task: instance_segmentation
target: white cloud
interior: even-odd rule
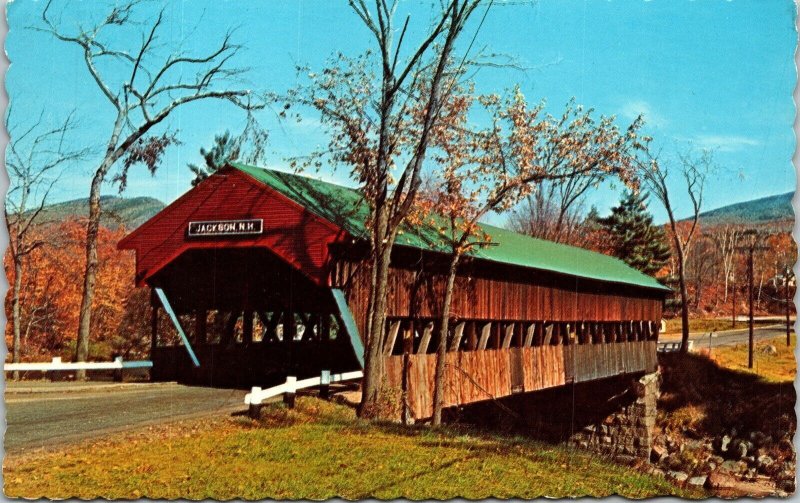
[[[666,125],[668,121],[662,116],[653,110],[653,107],[647,101],[641,100],[631,100],[622,105],[620,112],[621,116],[631,121],[635,120],[640,115],[644,116],[645,124],[648,126],[660,128]]]
[[[742,150],[746,148],[761,145],[760,141],[745,136],[733,135],[699,135],[691,140],[698,148],[715,150],[723,152],[732,152]]]

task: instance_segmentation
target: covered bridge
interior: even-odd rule
[[[302,176],[231,163],[175,201],[120,241],[119,248],[136,250],[136,284],[153,289],[153,377],[226,386],[272,385],[288,376],[318,375],[320,370],[351,371],[363,364],[363,342],[369,283],[365,221],[369,210],[359,191]],[[459,270],[453,302],[445,403],[451,406],[623,374],[650,372],[656,369],[656,343],[666,287],[615,258],[573,247],[536,239],[484,224],[495,245],[476,251]],[[433,229],[403,229],[393,252],[388,294],[386,364],[389,384],[405,390],[414,417],[430,417],[438,317],[447,263],[446,249]],[[181,337],[157,313],[162,307],[180,327]]]

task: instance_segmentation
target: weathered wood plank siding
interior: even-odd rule
[[[535,320],[560,321],[586,320],[590,321],[661,320],[664,293],[636,287],[603,283],[534,270],[484,264],[480,270],[463,270],[457,279],[453,295],[451,312],[454,319],[509,321]],[[445,277],[432,266],[426,268],[415,265],[423,274],[399,260],[390,268],[386,316],[390,318],[437,318],[444,293]],[[365,326],[370,281],[369,270],[364,262],[334,261],[330,278],[331,286],[343,288],[360,329]]]
[[[530,392],[563,385],[572,381],[582,382],[600,379],[626,373],[651,372],[657,369],[656,350],[657,341],[635,341],[605,344],[560,345],[502,349],[496,350],[448,352],[446,359],[444,407],[460,405],[507,396],[519,392]],[[436,354],[412,354],[386,357],[387,378],[389,386],[401,390],[405,389],[410,410],[414,418],[426,418],[432,416],[432,405],[436,358]],[[403,361],[408,361],[407,382],[403,383]]]

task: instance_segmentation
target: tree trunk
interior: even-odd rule
[[[730,272],[727,266],[725,267],[724,268],[724,292],[723,303],[727,303],[729,287],[729,276]]]
[[[696,284],[695,299],[695,308],[699,311],[701,305],[702,297],[702,292],[703,286],[702,279],[698,277]]]
[[[79,322],[76,343],[75,361],[84,362],[88,359],[92,308],[98,265],[97,243],[101,211],[100,202],[100,191],[106,170],[102,168],[96,172],[91,185],[89,201],[89,218],[87,224],[84,282],[79,317]],[[86,377],[85,370],[77,370],[75,379],[82,380]]]
[[[437,351],[433,401],[433,413],[432,424],[436,426],[440,425],[442,421],[442,415],[444,387],[444,378],[449,327],[449,319],[454,283],[460,258],[459,253],[454,253],[452,256],[448,274],[444,299],[442,304],[439,343]]]
[[[20,257],[14,257],[15,275],[12,296],[12,317],[13,329],[12,352],[12,363],[20,363],[21,343],[21,325],[20,298],[22,282],[22,271],[23,269]],[[13,380],[19,380],[19,371],[13,371]]]
[[[456,39],[472,10],[460,9],[458,16],[452,14],[446,37],[439,52],[437,67],[431,80],[427,107],[417,147],[402,177],[409,176],[405,201],[395,197],[390,213],[388,190],[390,166],[389,124],[398,90],[395,86],[396,80],[387,58],[387,52],[383,51],[384,65],[381,97],[379,142],[377,160],[377,171],[380,175],[376,186],[380,192],[375,199],[375,227],[372,235],[374,242],[373,263],[375,267],[374,286],[371,296],[371,311],[368,322],[367,348],[365,358],[364,380],[362,386],[362,399],[359,409],[359,417],[375,418],[381,414],[380,403],[384,374],[383,348],[386,336],[385,328],[388,274],[391,253],[398,228],[414,201],[420,182],[419,177],[432,129],[437,119],[443,76]],[[403,183],[399,183],[394,192],[403,190]]]
[[[681,303],[682,335],[681,342],[680,353],[684,354],[688,353],[689,332],[689,311],[688,294],[685,275],[685,268],[683,252],[679,246],[678,251],[678,268]]]
[[[381,414],[380,405],[381,388],[383,383],[384,371],[383,350],[385,335],[384,329],[388,278],[391,250],[392,252],[393,238],[385,241],[376,240],[376,247],[373,259],[374,277],[375,284],[371,297],[371,317],[368,323],[364,372],[364,377],[362,385],[362,398],[359,410],[359,417],[376,418]],[[376,213],[376,236],[386,236],[388,220],[388,215],[384,207]]]
[[[732,328],[736,328],[737,305],[736,304],[736,284],[735,273],[732,282],[731,292],[732,302]]]

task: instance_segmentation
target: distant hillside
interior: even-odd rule
[[[701,213],[701,220],[704,225],[737,224],[750,224],[754,225],[778,222],[790,222],[794,219],[794,215],[791,202],[794,192],[786,193],[729,205]]]
[[[129,230],[136,228],[159,211],[165,206],[161,201],[148,197],[127,198],[115,196],[101,196],[103,212],[101,219],[102,224],[111,228],[117,228],[123,225]],[[82,218],[88,216],[88,199],[77,199],[47,206],[43,211],[40,221],[57,221],[75,217]]]

